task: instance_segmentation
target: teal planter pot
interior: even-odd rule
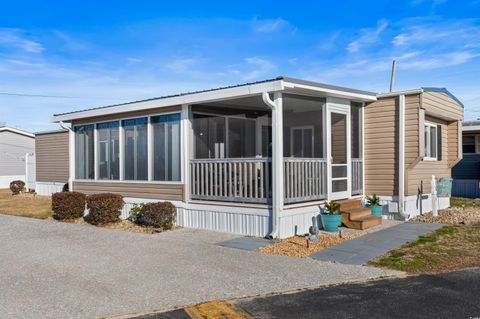
[[[382,216],[383,209],[383,205],[366,205],[369,209],[370,207],[373,216]]]
[[[322,218],[323,229],[329,232],[337,232],[340,225],[341,225],[342,219],[342,215],[343,214],[340,213],[336,214],[321,214]]]

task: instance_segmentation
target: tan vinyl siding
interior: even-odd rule
[[[423,193],[431,193],[431,176],[434,175],[438,178],[443,177],[451,177],[451,169],[448,162],[448,154],[449,150],[447,122],[427,115],[424,119],[428,122],[437,124],[441,126],[442,138],[442,159],[437,161],[421,160],[412,168],[407,171],[407,186],[406,195],[414,195],[418,194],[418,190],[423,179]]]
[[[396,119],[397,107],[397,98],[392,97],[379,100],[370,104],[366,105],[364,112],[365,127],[364,136],[365,142],[364,148],[365,156],[365,188],[366,194],[370,194],[374,193],[381,195],[390,196],[397,193],[397,169],[396,165],[398,158],[398,125]]]
[[[458,150],[460,141],[459,142],[459,138],[461,135],[459,136],[459,124],[458,120],[453,122],[449,122],[448,125],[448,155],[447,153],[449,166],[452,167],[459,159],[459,154]]]
[[[91,181],[74,181],[73,185],[73,189],[88,195],[98,193],[111,193],[120,194],[125,197],[142,198],[146,199],[165,200],[184,201],[184,184],[174,184],[164,183],[166,184],[157,183],[119,182]]]
[[[132,118],[145,116],[164,113],[171,112],[181,112],[181,106],[173,106],[171,107],[157,108],[153,109],[143,110],[114,114],[107,115],[96,117],[86,118],[82,119],[74,120],[73,124],[76,125],[90,123],[102,122],[109,121],[117,120],[121,118]]]
[[[67,183],[69,176],[69,135],[67,131],[60,131],[62,132],[45,133],[36,135],[35,147],[36,151],[36,176],[37,182],[50,182]]]
[[[441,92],[426,92],[422,94],[422,106],[428,114],[447,120],[463,120],[463,109],[452,97],[445,93]]]
[[[410,95],[405,97],[405,168],[406,168],[413,164],[418,159],[419,155],[419,151],[420,143],[419,145],[420,127],[420,103],[421,95]]]

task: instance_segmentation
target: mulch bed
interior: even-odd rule
[[[71,220],[64,220],[63,222],[73,223],[75,224],[91,226],[96,227],[100,227],[112,229],[132,232],[139,233],[152,234],[167,231],[160,228],[141,226],[136,224],[129,220],[122,220],[116,223],[112,223],[100,225],[92,225],[88,223],[82,218]],[[171,229],[173,230],[179,228],[175,226]]]
[[[438,223],[454,225],[470,225],[480,223],[480,208],[476,207],[467,207],[463,208],[459,207],[446,208],[448,209],[439,210],[438,215],[439,216],[435,216],[430,212],[423,215],[412,218],[413,221],[425,222],[430,223]]]
[[[319,235],[318,241],[308,241],[306,236],[296,236],[287,238],[277,243],[275,243],[256,249],[257,252],[268,254],[273,254],[292,257],[305,258],[316,252],[330,247],[351,239],[365,235],[363,234],[346,234],[341,237],[331,234],[333,235]]]

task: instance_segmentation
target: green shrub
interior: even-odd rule
[[[108,193],[103,193],[101,194],[97,194],[91,195],[87,197],[87,207],[89,211],[88,215],[84,217],[85,221],[89,223],[94,225],[111,223],[119,221],[120,214],[122,209],[124,205],[123,197],[120,195]]]
[[[176,217],[176,207],[172,203],[168,202],[159,202],[155,203],[147,203],[142,206],[140,211],[135,219],[137,224],[145,226],[149,226],[161,228],[165,230],[171,229],[173,227]]]
[[[380,198],[375,194],[374,193],[371,197],[367,196],[367,205],[372,206],[379,206],[380,204]]]
[[[86,198],[85,194],[77,192],[60,192],[52,194],[52,204],[53,218],[59,220],[72,219],[79,218],[83,216],[85,210],[85,206]]]
[[[332,201],[328,201],[330,202],[326,202],[324,207],[326,212],[326,213],[331,215],[334,214],[338,214],[340,209],[340,205],[338,202]]]
[[[16,195],[20,193],[20,192],[24,190],[25,186],[25,182],[24,182],[20,180],[16,180],[11,182],[9,187],[13,194],[14,195]]]

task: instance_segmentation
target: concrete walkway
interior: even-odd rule
[[[52,221],[0,215],[0,318],[94,318],[133,313],[147,312],[198,303],[211,300],[228,299],[297,289],[398,274],[397,272],[362,266],[344,265],[305,259],[268,255],[240,249],[221,247],[216,244],[240,237],[235,235],[186,229],[157,234],[141,234]]]
[[[424,235],[443,226],[442,224],[436,224],[412,222],[407,222],[389,228],[365,235],[365,236],[346,241],[342,243],[316,253],[310,257],[316,260],[337,262],[343,264],[362,265],[375,258],[382,255],[391,250],[397,248],[409,241],[417,239],[419,236]]]

